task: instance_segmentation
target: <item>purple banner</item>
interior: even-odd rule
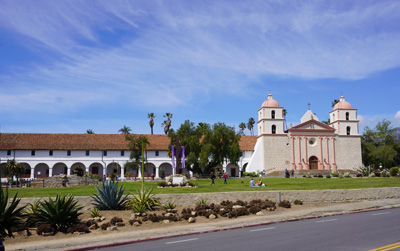
[[[185,147],[183,146],[181,146],[182,156],[182,168],[185,168]]]
[[[172,168],[175,168],[175,160],[174,162],[175,156],[175,149],[173,145],[172,147]]]

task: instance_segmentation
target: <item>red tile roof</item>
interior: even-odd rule
[[[40,134],[18,133],[0,133],[0,150],[128,150],[127,143],[123,134]],[[149,139],[150,145],[147,150],[167,150],[170,140],[167,135],[144,135]],[[253,150],[257,139],[255,136],[241,136],[240,149],[248,151]]]

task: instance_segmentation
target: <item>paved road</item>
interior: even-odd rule
[[[337,216],[331,216],[322,218],[282,223],[203,234],[192,235],[181,237],[165,239],[109,248],[100,249],[109,251],[120,250],[138,250],[142,251],[151,250],[176,251],[183,250],[187,251],[222,250],[244,250],[248,251],[263,250],[294,250],[298,251],[321,250],[327,251],[334,250],[348,251],[377,249],[378,250],[400,250],[400,208],[394,208],[385,210]],[[386,248],[376,249],[386,246]]]

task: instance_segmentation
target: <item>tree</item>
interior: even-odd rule
[[[161,126],[163,127],[164,125],[164,131],[167,136],[169,130],[170,130],[171,123],[171,119],[173,115],[172,113],[165,113],[167,114],[163,115],[163,117],[167,118],[166,120],[162,122]]]
[[[151,128],[151,135],[153,135],[153,132],[154,120],[156,117],[157,116],[153,114],[155,113],[148,113],[147,118],[148,118],[150,119],[149,124]]]
[[[242,121],[239,125],[240,130],[240,134],[244,135],[244,131],[246,128],[246,124],[243,122]]]
[[[235,132],[235,128],[227,126],[223,123],[217,123],[212,126],[212,129],[205,132],[204,137],[201,143],[200,161],[199,163],[200,167],[203,167],[204,172],[208,173],[210,169],[219,165],[223,165],[224,162],[228,162],[236,165],[239,160],[240,156],[240,150],[239,143],[241,135]]]
[[[250,117],[252,118],[249,118],[249,120],[247,124],[247,128],[248,128],[252,136],[253,134],[253,129],[255,122],[254,118]]]
[[[373,165],[377,167],[381,165],[385,168],[389,168],[396,164],[400,164],[398,161],[400,153],[399,154],[400,145],[399,140],[396,138],[395,133],[396,129],[391,127],[391,122],[387,120],[382,120],[384,121],[378,123],[373,130],[368,127],[366,127],[362,136],[362,153],[363,161],[364,165]]]
[[[9,159],[4,167],[4,171],[5,175],[7,175],[11,176],[11,180],[13,184],[13,177],[16,176],[17,182],[17,188],[18,186],[18,181],[21,176],[25,171],[25,169],[23,165],[19,163],[17,163],[15,159],[11,159],[10,161]]]
[[[121,132],[121,134],[125,134],[126,135],[130,134],[131,130],[132,131],[130,127],[127,127],[125,124],[124,127],[119,130],[118,132]]]
[[[172,129],[169,131],[168,135],[170,139],[169,150],[169,156],[172,157],[171,147],[174,146],[176,150],[176,154],[177,166],[181,166],[181,146],[185,146],[185,168],[196,173],[201,173],[202,171],[199,165],[199,160],[201,149],[201,139],[205,131],[209,129],[209,125],[205,123],[199,123],[197,127],[195,127],[194,123],[186,120],[179,128],[176,132]]]
[[[148,138],[142,135],[139,136],[131,134],[127,134],[126,133],[125,138],[128,143],[128,147],[130,151],[130,157],[129,161],[125,163],[124,167],[128,170],[134,170],[138,173],[139,168],[143,165],[144,165],[145,160],[144,158],[146,150],[148,145],[150,145]],[[142,172],[142,177],[144,176],[144,172]]]
[[[86,132],[88,134],[95,134],[93,130],[91,129],[87,129]]]
[[[339,100],[335,99],[331,102],[332,107],[333,107],[339,102],[341,102]]]

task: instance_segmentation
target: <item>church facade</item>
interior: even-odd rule
[[[362,165],[361,152],[361,138],[359,131],[357,116],[357,109],[354,109],[350,103],[346,101],[344,97],[340,97],[340,100],[329,113],[330,122],[329,125],[320,122],[317,116],[309,109],[301,119],[300,124],[285,130],[285,109],[269,94],[267,99],[258,111],[258,120],[257,124],[258,136],[254,151],[249,163],[246,168],[247,172],[261,171],[265,170],[267,174],[277,171],[290,170],[337,170],[355,171]]]

